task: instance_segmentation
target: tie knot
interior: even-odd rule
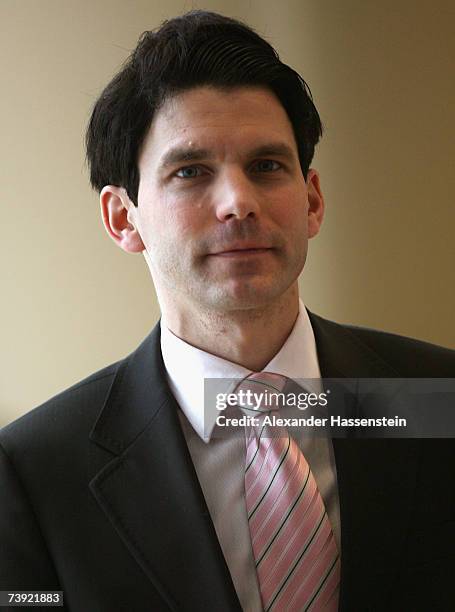
[[[270,372],[253,372],[245,378],[236,386],[235,391],[239,407],[245,412],[249,413],[254,412],[269,412],[273,410],[279,410],[283,405],[285,396],[283,392],[287,382],[287,378],[285,376]]]

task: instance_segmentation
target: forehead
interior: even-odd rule
[[[155,115],[145,139],[140,158],[140,164],[145,158],[148,162],[156,161],[164,155],[169,148],[182,145],[188,147],[226,149],[261,145],[261,142],[281,141],[294,149],[297,156],[297,149],[291,123],[283,106],[272,91],[261,87],[241,87],[229,89],[221,89],[208,86],[203,86],[181,92],[167,100]]]

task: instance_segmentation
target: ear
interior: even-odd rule
[[[125,251],[131,253],[142,252],[145,248],[139,233],[133,221],[135,210],[135,206],[128,196],[126,190],[122,187],[108,185],[102,188],[100,195],[100,200],[101,212],[103,223],[107,232],[117,245]]]
[[[317,235],[321,226],[323,220],[325,207],[324,200],[320,185],[319,173],[315,170],[310,168],[308,172],[306,181],[308,196],[309,207],[308,210],[308,238],[311,238]]]

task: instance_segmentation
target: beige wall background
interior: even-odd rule
[[[84,161],[83,134],[94,100],[134,46],[141,32],[157,26],[162,20],[195,7],[211,9],[246,20],[275,45],[283,59],[301,72],[311,87],[325,125],[325,134],[313,164],[320,170],[328,211],[322,234],[312,242],[301,286],[306,304],[316,312],[339,321],[371,326],[455,347],[454,234],[454,102],[455,8],[452,1],[336,1],[272,0],[184,2],[175,0],[0,0],[2,94],[0,98],[1,143],[1,345],[0,426],[18,416],[79,379],[132,351],[160,316],[143,258],[124,254],[110,241],[101,225],[97,194],[90,191]]]

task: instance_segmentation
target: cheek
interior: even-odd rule
[[[193,250],[200,241],[203,235],[204,220],[206,214],[202,219],[200,215],[190,213],[189,211],[169,209],[164,213],[158,213],[150,216],[146,223],[146,230],[147,245],[153,250],[170,253],[176,253],[178,256]]]
[[[308,217],[308,205],[306,195],[300,191],[288,190],[282,197],[278,206],[276,207],[273,215],[275,222],[283,228],[288,230],[291,234],[300,233],[302,229],[307,227]]]

